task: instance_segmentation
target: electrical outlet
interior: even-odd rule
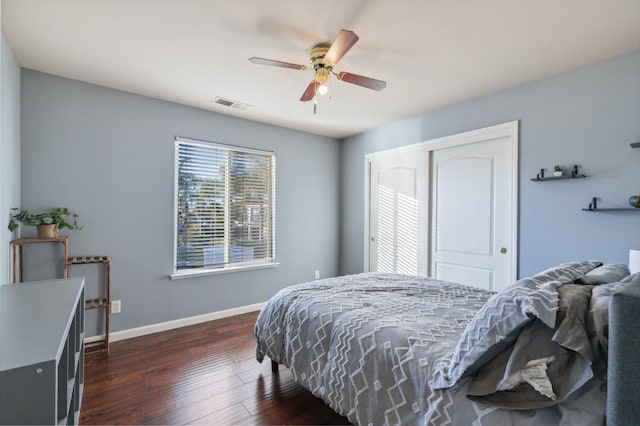
[[[320,271],[316,270],[315,273],[315,277],[316,281],[318,279],[320,279]]]
[[[121,312],[121,300],[113,300],[115,301],[111,301],[111,314],[117,314]]]

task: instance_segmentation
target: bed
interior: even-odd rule
[[[640,274],[630,274],[626,265],[603,265],[595,260],[563,264],[517,282],[497,293],[456,283],[388,273],[365,273],[303,283],[283,289],[263,307],[256,322],[257,358],[260,362],[269,357],[276,371],[279,364],[286,366],[298,382],[354,424],[369,425],[389,424],[478,425],[602,424],[615,425],[640,424],[640,328]]]

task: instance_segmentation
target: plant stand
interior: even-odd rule
[[[68,278],[68,265],[66,261],[68,254],[68,236],[58,236],[60,237],[47,239],[29,238],[16,239],[11,242],[12,246],[13,260],[13,283],[22,282],[24,281],[23,276],[23,244],[44,243],[58,243],[62,244],[64,249],[63,266],[63,278]]]
[[[98,309],[104,309],[105,319],[105,337],[97,341],[85,344],[85,353],[103,351],[109,354],[110,313],[110,268],[111,262],[109,256],[76,256],[67,258],[67,266],[87,264],[103,264],[105,269],[104,274],[105,280],[103,296],[85,300],[85,310]]]

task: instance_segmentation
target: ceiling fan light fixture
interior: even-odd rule
[[[316,67],[316,79],[315,77],[316,85],[316,94],[323,96],[327,94],[329,90],[327,83],[329,82],[329,69],[322,66]]]
[[[323,83],[317,86],[317,88],[316,93],[321,96],[326,96],[329,90],[327,85]]]

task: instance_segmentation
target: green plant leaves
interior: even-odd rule
[[[54,224],[58,224],[59,228],[67,228],[73,230],[79,230],[83,228],[75,220],[78,216],[78,214],[70,212],[67,208],[59,208],[51,209],[49,212],[33,214],[30,213],[26,210],[21,210],[19,211],[11,217],[8,227],[10,231],[13,231],[21,225],[31,226],[35,226],[43,224],[47,225]],[[74,218],[73,222],[67,219],[70,217]],[[19,209],[11,209],[15,211]]]

